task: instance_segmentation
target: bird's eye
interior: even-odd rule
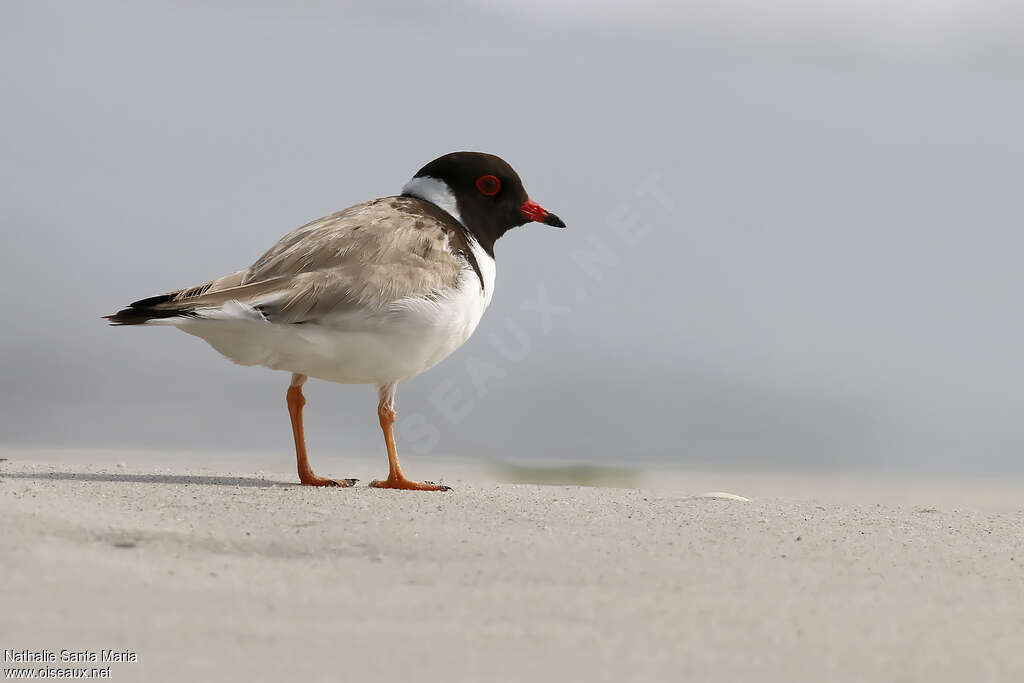
[[[476,179],[475,183],[478,190],[483,194],[487,196],[494,196],[501,190],[501,182],[495,175],[485,175]]]

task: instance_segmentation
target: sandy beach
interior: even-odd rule
[[[254,470],[269,463],[230,459],[223,470],[200,468],[201,457],[168,466],[171,456],[61,453],[4,451],[0,468],[0,571],[3,600],[0,646],[10,650],[132,651],[138,661],[108,664],[112,680],[535,681],[1024,681],[1024,507],[1018,482],[643,471],[634,489],[502,483],[492,469],[427,460],[408,464],[419,475],[446,473],[454,491],[446,494],[300,488],[289,470]],[[361,476],[365,464],[330,460],[331,474]],[[750,500],[703,494],[725,491]]]

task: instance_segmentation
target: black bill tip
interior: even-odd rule
[[[544,219],[544,224],[555,227],[560,228],[565,228],[566,226],[563,220],[556,215],[549,212]]]

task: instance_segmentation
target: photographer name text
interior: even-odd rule
[[[26,649],[20,650],[4,649],[4,662],[13,663],[44,663],[67,662],[101,662],[105,663],[120,662],[138,662],[137,652],[126,650],[103,649],[97,650],[72,650],[68,649],[52,650],[34,650]]]

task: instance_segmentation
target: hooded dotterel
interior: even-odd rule
[[[299,478],[303,484],[319,486],[351,486],[356,479],[325,479],[314,474],[307,461],[302,424],[302,385],[310,377],[341,383],[377,385],[379,394],[378,414],[388,450],[389,478],[371,483],[375,487],[423,490],[447,490],[444,486],[406,479],[399,465],[393,434],[396,385],[429,369],[456,350],[471,336],[493,295],[495,279],[494,242],[510,229],[534,221],[565,228],[563,221],[529,198],[517,173],[498,156],[474,152],[454,152],[426,164],[404,187],[401,195],[368,201],[307,224],[286,235],[249,268],[200,285],[138,301],[107,318],[113,325],[168,324],[203,339],[229,359],[241,365],[257,365],[293,373],[287,397],[295,444]]]

